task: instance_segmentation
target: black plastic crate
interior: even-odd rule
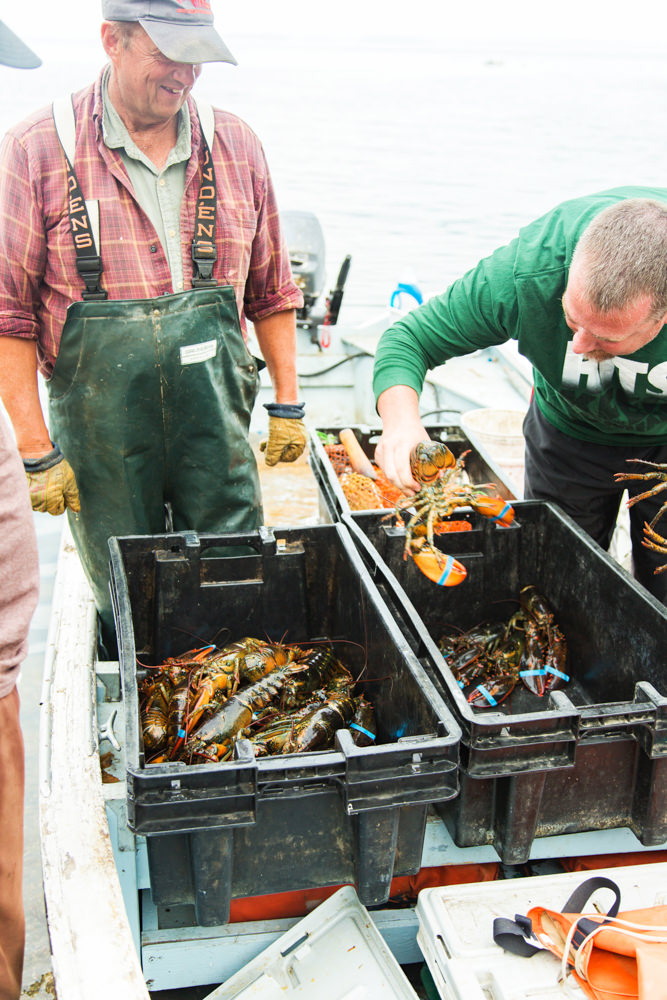
[[[385,902],[393,875],[415,873],[420,867],[428,806],[457,795],[460,729],[387,610],[343,524],[224,535],[177,534],[110,539],[112,586],[125,706],[129,827],[147,838],[152,894],[156,905],[193,904],[201,926],[226,922],[231,898],[352,882],[367,905]],[[236,760],[191,766],[181,763],[147,763],[144,756],[137,693],[137,658],[144,667],[214,640],[220,645],[247,636],[303,645],[327,637],[375,707],[378,745],[357,748],[347,730],[337,733],[335,750],[256,758],[249,742],[238,742]]]
[[[458,423],[424,425],[431,439],[444,442],[457,459],[464,451],[470,451],[465,460],[465,469],[472,483],[496,483],[500,496],[512,501],[516,498],[515,488],[509,477],[482,447],[472,443]],[[320,513],[323,519],[333,521],[339,520],[344,515],[352,512],[319,434],[331,435],[337,440],[341,427],[321,427],[310,431],[309,439],[309,463],[318,484],[320,495]],[[373,461],[375,448],[382,432],[379,427],[373,428],[363,425],[348,425],[353,431],[366,455]]]
[[[466,565],[467,577],[458,587],[439,587],[426,578],[411,559],[403,560],[405,531],[375,513],[357,512],[344,517],[380,592],[414,650],[447,701],[461,727],[461,794],[449,805],[438,808],[459,847],[492,843],[505,863],[525,862],[536,837],[628,826],[645,846],[657,846],[667,839],[667,610],[554,505],[542,502],[517,501],[515,524],[502,528],[470,511],[471,530],[436,536],[436,545]],[[568,641],[570,684],[539,699],[519,683],[509,699],[494,709],[475,709],[468,704],[437,645],[447,625],[467,629],[485,620],[505,619],[517,609],[519,589],[531,583],[547,598]]]

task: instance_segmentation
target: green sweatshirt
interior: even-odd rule
[[[573,333],[565,322],[561,301],[566,287],[570,262],[579,237],[597,213],[619,200],[638,197],[667,202],[667,188],[623,187],[566,202],[521,230],[517,238],[488,257],[439,295],[401,319],[383,334],[376,353],[373,384],[376,398],[391,385],[409,385],[420,394],[427,372],[452,358],[513,339],[518,341],[518,351],[532,363],[536,402],[544,417],[558,429],[578,439],[610,445],[649,445],[667,442],[667,325],[651,342],[630,356],[597,363],[572,352]]]

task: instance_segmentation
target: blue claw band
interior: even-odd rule
[[[447,581],[453,570],[455,559],[451,556],[446,556],[445,566],[443,572],[441,576],[437,581],[437,585],[445,585]]]
[[[520,671],[519,674],[520,677],[545,676],[547,671],[543,668],[539,669],[536,669]]]
[[[350,723],[350,728],[358,731],[369,738],[374,741],[376,738],[375,734],[372,733],[361,726],[353,722],[354,723]]]
[[[463,689],[465,688],[465,684],[460,680],[457,681],[457,682],[460,688]]]
[[[511,505],[506,502],[505,505],[499,513],[491,518],[490,519],[492,522],[499,521],[511,510]]]
[[[566,682],[570,682],[570,676],[562,672],[551,666],[546,666],[544,673],[550,673],[562,679]]]
[[[54,444],[52,451],[37,459],[23,459],[24,470],[29,473],[36,473],[46,471],[60,463],[64,456],[58,445]]]
[[[485,699],[493,706],[497,706],[497,702],[486,688],[485,686],[480,684],[474,689],[479,692],[480,692]]]
[[[179,738],[185,738],[187,734],[185,730],[181,729],[179,729],[177,734]]]
[[[290,404],[278,403],[273,402],[263,404],[270,416],[282,418],[303,419],[305,415],[305,402]]]

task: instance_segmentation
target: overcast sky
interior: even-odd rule
[[[506,44],[513,41],[585,44],[625,44],[634,51],[651,51],[663,44],[667,22],[667,3],[663,0],[608,0],[603,5],[597,0],[562,0],[552,5],[533,0],[476,0],[472,3],[449,0],[373,0],[337,0],[332,4],[317,0],[253,0],[247,3],[211,0],[218,30],[233,50],[234,38],[261,32],[281,38],[309,35],[319,36],[323,44],[343,38],[359,39],[370,35],[441,41],[444,48],[477,41],[483,44]],[[0,0],[0,17],[28,43],[72,37],[98,39],[102,0],[34,0],[23,5]]]

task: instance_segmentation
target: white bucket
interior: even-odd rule
[[[524,464],[524,439],[522,429],[525,411],[487,408],[478,408],[463,413],[461,417],[461,427],[473,445],[480,446],[499,467],[508,474],[514,484],[522,491],[523,486]]]

